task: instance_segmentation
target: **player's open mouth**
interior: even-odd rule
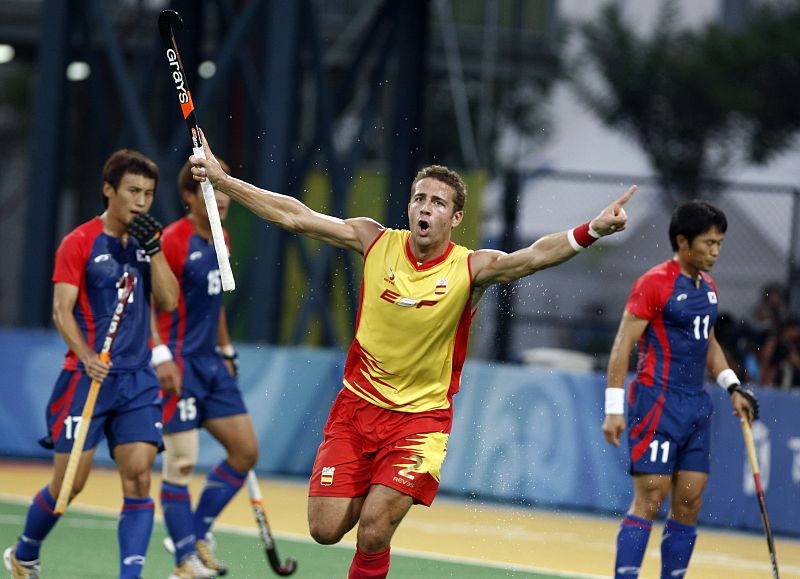
[[[422,233],[427,233],[428,229],[429,230],[430,226],[429,222],[425,220],[420,220],[418,223],[419,228]]]

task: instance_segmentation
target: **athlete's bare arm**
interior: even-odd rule
[[[729,365],[721,346],[715,336],[713,327],[709,337],[709,347],[707,357],[707,368],[712,378],[716,378],[719,373],[729,368]],[[753,421],[753,411],[747,399],[738,392],[734,392],[731,396],[731,400],[733,407],[733,413],[738,417],[746,417],[749,423]]]
[[[52,309],[54,322],[60,334],[71,351],[76,354],[85,367],[87,375],[94,380],[102,381],[108,374],[110,365],[100,360],[99,356],[85,340],[75,319],[73,312],[79,293],[79,288],[69,283],[57,282],[54,287],[53,307]]]
[[[182,388],[182,375],[180,369],[174,359],[172,360],[165,360],[154,366],[159,379],[161,387],[168,394],[180,395]],[[155,312],[155,308],[151,306],[151,336],[154,350],[157,346],[164,345],[158,330],[158,324]]]
[[[220,348],[232,347],[232,343],[229,332],[225,307],[221,306],[218,321],[218,338],[217,343]]]
[[[215,190],[225,193],[261,218],[289,231],[305,235],[342,248],[351,249],[363,255],[383,229],[381,225],[372,219],[363,217],[359,218],[342,219],[317,212],[308,207],[296,198],[265,190],[230,176],[225,173],[211,151],[205,139],[204,146],[207,159],[201,159],[195,156],[190,157],[193,176],[198,183],[208,178]]]
[[[607,371],[607,388],[623,388],[629,368],[629,362],[631,351],[646,329],[649,322],[626,311],[624,311],[610,354]],[[620,438],[625,428],[624,414],[607,414],[602,425],[602,430],[607,441],[616,447],[620,447]]]
[[[223,355],[234,355],[235,353],[230,336],[227,321],[226,311],[224,306],[221,306],[218,321],[218,337],[217,344]],[[228,370],[231,375],[236,375],[236,369],[234,361],[226,358],[224,362]]]
[[[496,283],[509,282],[532,274],[538,271],[563,263],[577,254],[568,241],[567,231],[545,235],[530,246],[511,253],[485,249],[473,252],[470,263],[473,273],[474,284],[480,288]],[[623,207],[636,191],[636,186],[632,186],[628,191],[604,209],[591,223],[591,228],[601,236],[606,236],[624,230],[627,224],[627,216]]]
[[[178,305],[180,289],[176,278],[168,264],[162,250],[152,256],[150,260],[152,295],[161,310],[168,312],[174,311]]]

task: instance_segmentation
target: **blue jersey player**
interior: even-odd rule
[[[174,310],[178,301],[178,284],[160,250],[160,224],[147,214],[154,200],[159,174],[157,165],[139,152],[123,149],[112,154],[104,165],[102,193],[106,208],[103,214],[76,228],[63,239],[55,258],[53,316],[56,326],[69,349],[47,407],[48,445],[55,450],[52,480],[35,495],[28,511],[23,531],[16,546],[5,550],[4,562],[14,577],[39,577],[39,547],[60,518],[54,511],[75,434],[80,426],[82,410],[92,379],[102,382],[70,499],[84,487],[98,443],[105,438],[119,470],[124,498],[118,529],[120,552],[120,577],[141,577],[153,522],[154,504],[149,494],[151,468],[163,435],[158,378],[150,366],[149,332],[151,295],[163,310]],[[135,277],[135,290],[125,310],[111,351],[110,365],[98,356],[118,298],[117,282],[125,271]]]
[[[178,579],[214,576],[225,572],[227,568],[214,557],[212,544],[205,539],[215,519],[244,483],[247,473],[257,462],[258,450],[254,429],[238,388],[234,363],[235,353],[230,341],[222,299],[221,279],[206,208],[200,186],[193,179],[188,161],[179,173],[178,184],[188,214],[165,229],[163,240],[164,254],[180,285],[179,307],[173,312],[160,312],[157,319],[158,332],[154,335],[153,361],[165,392],[164,404],[165,446],[161,502],[177,565],[171,577]],[[194,513],[191,508],[189,485],[198,454],[198,429],[201,425],[226,448],[227,457],[210,472]],[[220,217],[225,218],[230,201],[226,195],[217,192],[216,199]]]
[[[638,342],[638,367],[628,393],[629,410],[627,424],[634,498],[618,532],[615,578],[638,577],[654,518],[667,495],[671,495],[670,510],[661,541],[662,578],[682,577],[688,567],[696,537],[696,524],[709,471],[709,445],[712,402],[704,387],[706,370],[730,393],[734,413],[751,421],[758,416],[758,404],[752,393],[742,388],[734,372],[730,368],[713,332],[718,310],[716,287],[709,274],[718,258],[727,227],[725,213],[707,202],[691,201],[680,206],[672,214],[668,235],[674,252],[673,258],[652,268],[635,282],[610,354],[603,432],[608,442],[618,447],[626,426],[624,416],[624,384],[632,348]]]

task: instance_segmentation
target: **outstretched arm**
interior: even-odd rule
[[[342,219],[326,215],[312,210],[296,198],[265,190],[225,174],[211,150],[204,136],[203,141],[207,159],[191,156],[193,178],[199,182],[209,179],[214,189],[229,196],[247,208],[259,217],[289,231],[305,235],[325,242],[338,247],[355,250],[362,254],[367,250],[383,228],[380,224],[369,218]]]
[[[478,250],[473,255],[471,261],[475,285],[480,287],[496,283],[509,282],[562,263],[575,256],[581,245],[576,245],[574,237],[570,239],[570,230],[544,236],[528,247],[510,253],[494,250]],[[624,206],[638,188],[633,185],[628,191],[603,210],[589,225],[590,230],[600,237],[616,233],[625,229],[627,222]]]

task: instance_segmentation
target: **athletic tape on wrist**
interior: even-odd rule
[[[624,414],[624,388],[608,387],[605,391],[605,415],[620,415]]]
[[[591,228],[590,222],[587,222],[568,231],[567,237],[572,248],[577,252],[581,251],[589,246],[599,239],[600,235],[596,231]]]
[[[156,346],[152,349],[151,356],[151,366],[156,367],[164,362],[173,360],[173,356],[169,348],[166,344],[161,344]]]
[[[717,384],[727,392],[729,387],[735,384],[740,384],[740,381],[735,373],[732,369],[729,368],[722,371],[717,375],[716,380]]]

